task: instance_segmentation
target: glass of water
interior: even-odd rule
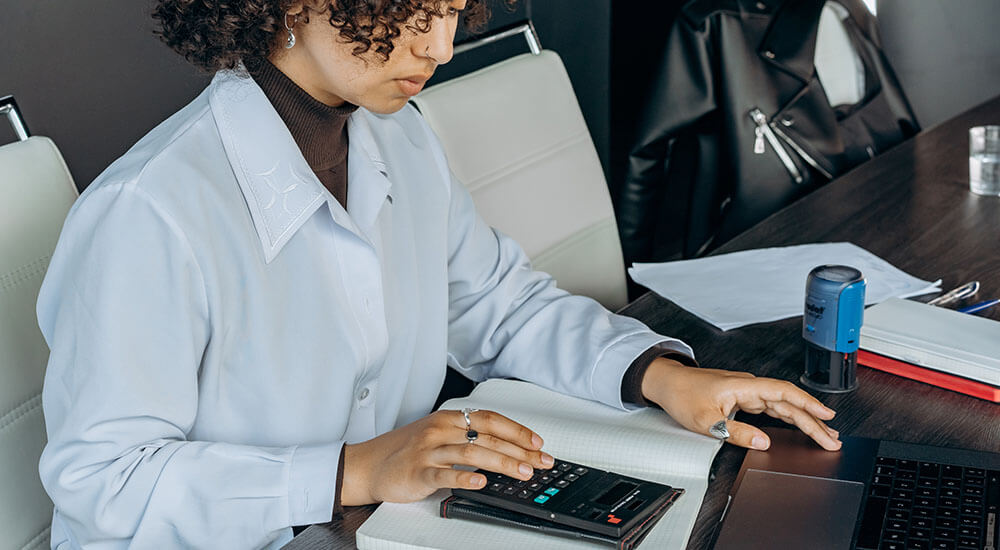
[[[970,181],[970,190],[975,194],[994,196],[1000,196],[1000,125],[989,125],[970,128],[970,154],[969,159]]]

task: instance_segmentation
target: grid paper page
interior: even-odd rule
[[[651,531],[642,544],[646,548],[667,549],[684,548],[694,524],[706,489],[710,464],[722,443],[712,438],[692,433],[679,426],[662,411],[652,409],[624,412],[593,402],[559,394],[525,382],[506,380],[490,380],[479,385],[470,397],[447,401],[441,409],[460,409],[467,407],[495,410],[535,430],[545,441],[544,450],[559,458],[683,488],[687,491]],[[515,528],[439,517],[439,504],[449,493],[443,490],[420,502],[409,504],[382,504],[357,532],[357,545],[363,550],[415,549],[434,548],[456,550],[474,547],[478,550],[502,550],[524,546],[556,550],[576,548],[607,548],[596,543],[539,534]]]

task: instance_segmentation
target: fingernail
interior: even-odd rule
[[[554,463],[554,458],[550,455],[546,453],[541,453],[541,462],[546,466],[552,466]]]
[[[537,434],[533,434],[532,437],[532,443],[535,449],[540,448],[543,446],[543,441]]]
[[[518,469],[521,474],[525,476],[529,476],[533,474],[533,469],[530,465],[526,464],[520,464]]]
[[[471,479],[471,485],[476,487],[481,486],[484,484],[485,480],[482,476],[476,476]]]
[[[754,449],[761,450],[766,450],[768,447],[768,442],[764,437],[760,436],[754,436],[752,439],[751,444]]]

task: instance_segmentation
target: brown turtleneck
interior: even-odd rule
[[[296,84],[269,61],[265,60],[248,66],[248,70],[288,128],[307,163],[322,183],[346,210],[348,178],[347,177],[348,142],[347,119],[358,107],[349,103],[333,107],[316,100]]]
[[[349,138],[347,128],[347,119],[358,107],[348,103],[334,107],[323,104],[308,94],[267,60],[247,65],[248,71],[267,97],[287,127],[307,163],[321,182],[342,205],[347,209],[347,167]],[[641,392],[641,381],[647,369],[654,359],[661,356],[676,360],[685,365],[698,366],[693,359],[683,354],[662,346],[654,346],[645,352],[632,363],[626,372],[621,385],[621,395],[624,402],[633,403],[643,406],[656,406],[645,399]],[[342,448],[338,468],[334,502],[334,517],[342,511],[341,497],[344,469],[344,449]],[[304,527],[295,526],[293,530],[297,535]]]

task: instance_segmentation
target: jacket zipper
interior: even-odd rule
[[[834,179],[832,175],[825,169],[812,157],[807,153],[793,140],[777,126],[773,125],[772,127],[775,133],[787,143],[803,160],[809,164],[821,174],[829,180]]]
[[[763,154],[765,151],[765,138],[772,147],[796,184],[801,184],[804,179],[801,173],[789,154],[779,140],[768,121],[766,115],[758,108],[755,107],[749,111],[749,116],[756,126],[755,131],[754,154]]]

